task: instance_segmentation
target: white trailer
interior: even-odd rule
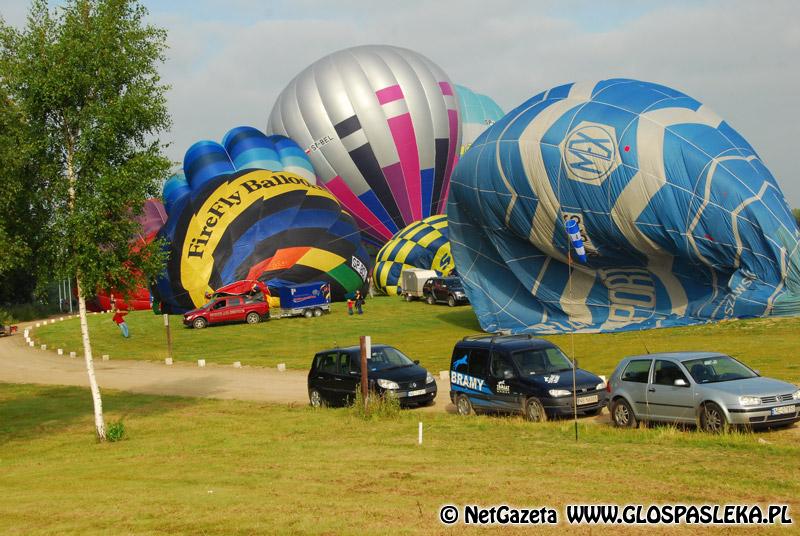
[[[401,274],[401,285],[402,295],[406,301],[410,301],[415,298],[423,298],[423,287],[426,281],[432,278],[439,277],[436,271],[417,268],[407,268]]]

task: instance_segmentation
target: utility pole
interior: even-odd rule
[[[165,328],[166,329],[167,349],[167,353],[168,363],[172,364],[172,349],[171,334],[169,321],[169,317],[168,313],[163,315]]]
[[[371,340],[370,336],[360,336],[360,343],[361,365],[361,389],[364,406],[364,410],[367,411],[368,397],[368,373],[367,360],[370,356],[371,352]]]

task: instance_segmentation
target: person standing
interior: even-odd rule
[[[354,305],[354,301],[352,298],[348,298],[347,301],[348,314],[351,316],[354,314],[353,309]]]
[[[129,330],[124,318],[128,313],[128,311],[121,311],[114,308],[114,315],[112,319],[118,326],[122,333],[123,337],[129,338]]]
[[[357,313],[357,314],[362,315],[363,313],[362,307],[365,301],[362,295],[360,290],[358,290],[357,292],[356,290],[355,301],[355,305]]]

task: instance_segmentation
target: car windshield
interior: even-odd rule
[[[543,374],[566,371],[572,369],[572,365],[568,358],[557,348],[542,348],[544,349],[528,350],[513,353],[512,357],[523,377],[532,375]]]
[[[756,377],[757,375],[750,369],[730,356],[724,355],[719,355],[700,359],[687,360],[682,362],[693,378],[698,384],[715,383]]]
[[[453,290],[461,290],[463,289],[462,282],[457,278],[454,278],[450,279],[445,279],[443,283]]]
[[[414,362],[397,349],[390,347],[380,347],[378,348],[373,348],[371,352],[371,357],[368,362],[368,366],[371,371],[377,371],[403,367],[415,365]]]

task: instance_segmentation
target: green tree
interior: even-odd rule
[[[95,377],[84,299],[100,288],[117,288],[124,292],[160,270],[163,262],[158,243],[134,252],[128,244],[137,228],[134,216],[140,213],[145,199],[157,193],[159,182],[167,175],[170,163],[163,155],[158,135],[170,126],[165,97],[167,87],[161,83],[157,67],[164,61],[166,32],[145,22],[147,10],[135,0],[69,0],[51,12],[46,0],[33,0],[25,29],[18,30],[3,24],[0,29],[1,73],[10,98],[23,115],[28,137],[40,143],[38,171],[44,184],[40,193],[48,213],[37,256],[45,261],[41,267],[51,279],[55,276],[71,276],[76,279],[85,359],[94,403],[97,437],[106,439],[100,394]]]
[[[26,302],[32,300],[37,278],[29,276],[39,260],[34,255],[40,244],[42,225],[48,217],[41,194],[43,184],[37,169],[41,161],[37,153],[40,147],[29,135],[24,115],[18,104],[10,98],[5,77],[0,74],[0,159],[3,163],[0,170],[0,253],[0,302]]]

